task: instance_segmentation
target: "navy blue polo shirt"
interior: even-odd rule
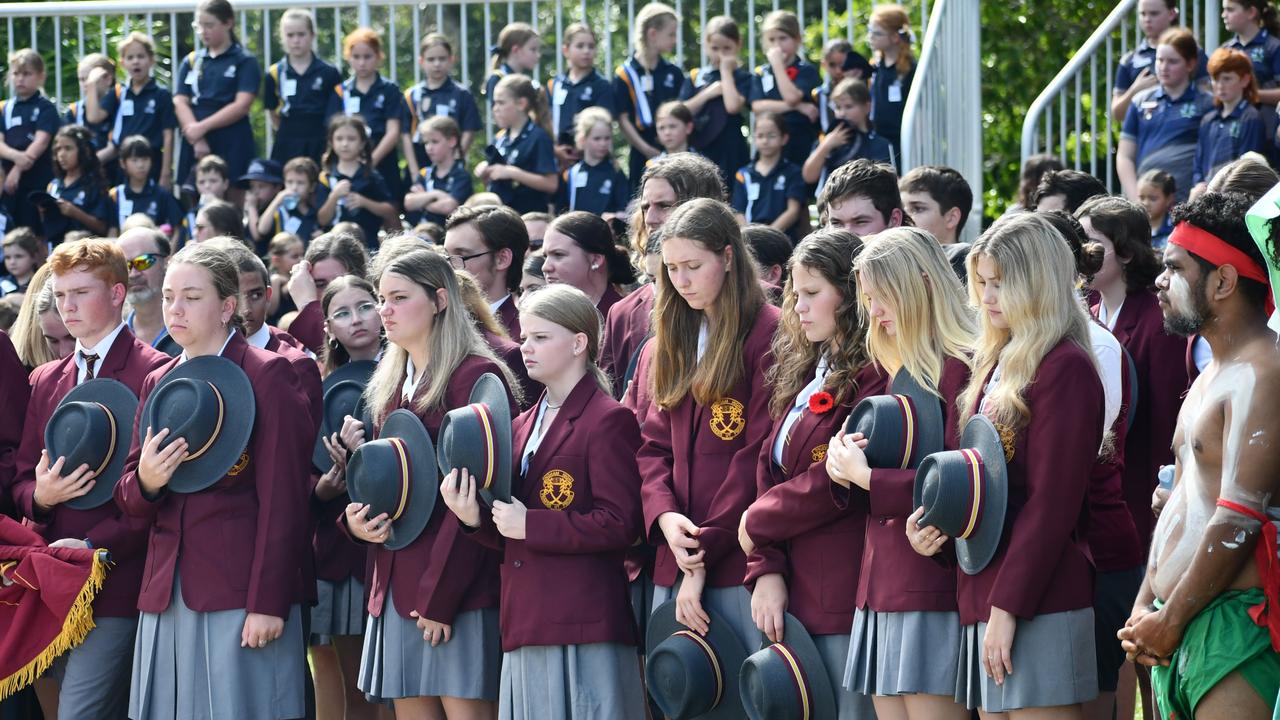
[[[913,59],[910,72],[900,78],[896,66],[891,64],[886,65],[882,57],[874,66],[871,84],[872,96],[872,118],[875,131],[897,148],[900,138],[902,118],[904,112],[906,99],[913,81],[916,64]]]
[[[47,185],[47,193],[53,197],[66,200],[91,216],[103,220],[109,229],[112,225],[114,208],[102,184],[101,176],[92,177],[85,175],[69,185],[62,179],[56,178]],[[55,210],[44,212],[44,232],[47,242],[56,245],[62,241],[64,235],[69,232],[88,229],[79,221],[64,215],[60,212]]]
[[[345,179],[351,182],[351,191],[377,202],[392,202],[391,197],[381,173],[363,163],[354,176],[347,176],[340,173],[335,164],[320,174],[319,183],[324,186],[326,192],[330,191],[335,184]],[[364,232],[367,247],[378,248],[378,231],[384,222],[381,218],[365,208],[354,209],[347,207],[344,198],[339,200],[332,223],[353,222],[360,226]],[[394,97],[400,98],[398,91]]]
[[[1173,224],[1170,216],[1167,212],[1165,217],[1159,227],[1151,231],[1151,244],[1154,249],[1162,250],[1167,246],[1168,240],[1173,228]]]
[[[148,139],[157,158],[163,149],[164,131],[175,129],[177,125],[172,96],[168,89],[161,87],[154,79],[150,79],[139,92],[134,92],[130,83],[125,83],[112,120],[111,141],[118,146],[125,138],[134,135],[142,135]]]
[[[51,136],[48,149],[23,176],[25,186],[28,174],[33,180],[43,177],[36,188],[43,189],[52,178],[52,138],[61,126],[56,106],[38,91],[25,99],[11,98],[0,102],[0,110],[3,114],[4,142],[15,150],[24,151],[34,142],[37,132],[46,132]],[[13,163],[6,159],[2,161],[5,172],[13,168]]]
[[[624,212],[630,199],[630,186],[627,178],[611,160],[607,159],[595,165],[590,165],[583,159],[562,172],[557,207],[560,212],[583,211],[598,215],[608,212],[617,213]]]
[[[1155,66],[1156,48],[1144,38],[1135,49],[1125,54],[1121,59],[1117,67],[1115,82],[1113,91],[1119,93],[1127,92],[1143,69],[1149,69],[1151,74],[1155,75]],[[1200,48],[1196,73],[1194,79],[1197,83],[1208,78],[1207,64],[1208,60],[1204,51]]]
[[[1224,118],[1216,107],[1204,115],[1200,123],[1192,182],[1197,183],[1208,180],[1216,169],[1238,158],[1247,151],[1260,151],[1262,147],[1262,124],[1260,112],[1245,99],[1241,99],[1230,113]]]
[[[179,67],[177,78],[177,95],[189,97],[196,119],[203,120],[232,102],[237,94],[243,92],[258,94],[261,83],[262,72],[256,57],[249,53],[237,42],[233,42],[227,50],[215,57],[210,56],[207,47],[188,54]]]
[[[435,166],[425,166],[420,169],[419,175],[414,184],[428,191],[438,190],[446,192],[460,204],[464,203],[472,194],[473,189],[471,176],[463,162],[459,160],[454,162],[447,173],[443,176],[438,176]],[[443,226],[448,218],[444,215],[423,211],[420,220],[439,224]]]
[[[361,115],[369,129],[371,148],[379,142],[386,133],[386,127],[389,120],[399,120],[403,129],[408,123],[408,114],[401,92],[397,85],[377,75],[367,92],[360,92],[356,86],[355,78],[349,78],[338,86],[337,91],[330,99],[330,114]]]
[[[313,54],[310,63],[302,74],[297,74],[286,57],[269,67],[264,80],[262,102],[265,110],[278,110],[282,119],[281,132],[285,129],[284,119],[293,118],[317,124],[313,132],[324,135],[326,119],[334,106],[336,87],[342,83],[341,75],[337,68]]]
[[[526,171],[541,175],[556,173],[558,168],[550,136],[534,122],[528,120],[514,137],[508,128],[500,131],[495,139],[495,145],[504,158],[507,164]],[[503,203],[521,214],[528,212],[545,212],[552,199],[551,194],[538,191],[525,185],[508,180],[498,180],[488,182],[487,189],[500,197]]]
[[[567,132],[571,135],[575,134],[575,118],[580,111],[588,107],[598,106],[606,109],[612,114],[615,108],[612,83],[593,68],[588,75],[576,82],[571,81],[568,72],[559,74],[547,81],[547,90],[552,116],[552,126],[558,139],[561,134]]]
[[[119,83],[113,83],[112,87],[102,94],[99,100],[100,107],[105,111],[106,117],[100,122],[92,123],[87,120],[85,102],[81,100],[69,104],[63,118],[63,125],[82,125],[90,131],[92,138],[92,145],[95,150],[100,150],[107,146],[110,139],[110,134],[123,86]]]
[[[1170,98],[1163,87],[1157,87],[1150,92],[1135,98],[1128,109],[1122,128],[1121,138],[1132,140],[1137,143],[1136,164],[1140,165],[1143,158],[1151,151],[1173,145],[1194,145],[1198,138],[1200,123],[1205,113],[1213,109],[1212,96],[1189,84],[1187,88],[1179,98]],[[1180,195],[1184,188],[1179,188]]]
[[[515,70],[504,61],[497,68],[492,70],[486,79],[484,93],[487,99],[487,103],[491,108],[493,101],[494,88],[499,81],[504,77],[510,74],[516,74]]]
[[[691,146],[718,166],[727,187],[731,185],[733,175],[750,157],[749,147],[743,132],[744,118],[742,113],[730,115],[725,109],[723,97],[711,99],[705,104],[695,118],[695,131],[690,137]],[[692,69],[684,80],[680,93],[680,100],[689,100],[707,86],[722,79],[718,65],[708,65],[701,68]],[[752,73],[745,68],[740,67],[735,69],[732,80],[746,107],[751,90]]]
[[[412,134],[412,140],[419,169],[430,165],[421,136],[421,125],[432,116],[445,116],[453,118],[458,125],[461,132],[476,132],[483,127],[475,98],[468,88],[448,77],[439,87],[432,89],[424,81],[413,86],[404,93],[410,123],[406,130]]]
[[[784,154],[789,161],[802,166],[817,135],[817,127],[799,110],[791,110],[784,114],[788,139]],[[797,56],[788,67],[788,74],[797,88],[802,94],[806,103],[812,101],[812,92],[821,82],[816,66]],[[772,65],[766,64],[757,66],[753,74],[751,88],[748,100],[753,103],[759,100],[783,100],[774,77]]]
[[[836,119],[830,101],[830,93],[833,88],[830,79],[825,79],[822,84],[813,90],[811,94],[814,104],[818,105],[819,113],[819,120],[820,132],[824,133],[828,132],[832,123]]]
[[[657,146],[656,119],[657,109],[665,102],[678,99],[683,80],[683,72],[676,66],[661,57],[652,72],[648,71],[634,55],[616,69],[613,81],[614,111],[615,117],[628,116],[636,129],[644,140],[651,145]],[[646,157],[634,147],[630,151],[629,176],[637,181],[643,172]]]
[[[1280,80],[1280,38],[1272,37],[1267,30],[1263,29],[1247,43],[1242,43],[1238,35],[1225,43],[1223,47],[1239,50],[1248,55],[1253,64],[1255,78],[1260,88],[1266,89],[1275,87]]]
[[[327,198],[327,189],[317,185],[317,196],[313,201],[308,210],[304,212],[299,207],[289,211],[282,205],[278,207],[273,220],[273,228],[272,235],[285,232],[297,235],[307,245],[320,230],[317,216],[319,207]],[[319,197],[321,191],[325,198]]]
[[[749,223],[767,224],[773,222],[786,210],[788,199],[794,199],[804,204],[807,193],[800,166],[783,159],[766,175],[761,175],[755,168],[755,162],[747,164],[736,172],[731,204],[735,212],[743,214]]]
[[[135,213],[142,213],[148,216],[158,227],[167,223],[174,228],[179,228],[183,221],[182,211],[173,195],[162,188],[153,180],[149,180],[141,191],[135,192],[130,188],[128,183],[123,183],[114,187],[109,190],[109,198],[113,204],[114,214],[110,223],[113,227],[121,227],[129,216]]]
[[[863,159],[896,165],[896,154],[891,143],[878,135],[874,129],[865,133],[850,126],[850,137],[846,144],[834,149],[826,158],[819,183],[819,187],[825,184],[826,178],[838,168],[854,160]],[[814,151],[826,133],[820,135],[813,147]]]

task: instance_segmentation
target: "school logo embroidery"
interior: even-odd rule
[[[148,103],[144,109],[144,114],[155,114],[156,110],[156,100],[153,98],[148,101]]]
[[[224,74],[225,78],[236,78],[236,67],[237,66],[233,65],[228,67]]]
[[[1183,105],[1180,111],[1181,117],[1189,119],[1198,116],[1197,108],[1194,103],[1188,103]]]
[[[826,458],[828,448],[828,444],[824,443],[813,448],[811,452],[811,458],[812,462],[824,462]]]
[[[1228,128],[1228,134],[1231,138],[1236,139],[1240,136],[1240,123],[1237,121],[1232,121]]]
[[[320,91],[322,87],[323,77],[317,76],[314,80],[312,84],[312,91]]]
[[[779,176],[776,180],[774,184],[774,189],[777,191],[785,191],[786,176]]]
[[[157,204],[153,201],[148,207],[146,214],[152,217],[154,217],[158,214],[157,209]]]
[[[1255,63],[1262,63],[1265,59],[1265,47],[1255,47],[1250,49],[1249,54],[1251,61]]]
[[[249,456],[247,452],[242,452],[239,458],[233,466],[228,470],[227,475],[229,477],[234,477],[239,475],[246,467],[249,462]]]
[[[512,148],[507,151],[505,158],[510,164],[515,164],[518,156],[519,150]]]
[[[611,180],[607,179],[601,184],[600,190],[600,194],[609,195],[611,194]]]
[[[573,501],[575,496],[573,489],[574,480],[570,474],[560,470],[552,470],[543,475],[543,482],[539,497],[544,507],[551,510],[562,511],[569,507]]]
[[[375,98],[374,105],[375,108],[382,108],[384,105],[385,96],[380,95]]]
[[[729,441],[735,439],[745,427],[745,420],[743,416],[744,406],[734,398],[723,398],[713,403],[711,407],[712,416],[709,423],[710,428],[715,435],[722,440]]]
[[[668,74],[664,81],[664,86],[668,88],[674,88],[675,76]]]
[[[1002,423],[993,423],[999,433],[1005,457],[1006,463],[1011,462],[1014,456],[1014,447],[1016,440],[1016,430],[1010,426]]]

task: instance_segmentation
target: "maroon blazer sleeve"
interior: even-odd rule
[[[31,392],[27,374],[6,333],[0,332],[0,515],[7,514],[11,486],[17,473],[17,456],[20,444],[30,429],[24,427],[23,419],[27,412]]]
[[[37,509],[34,504],[35,470],[44,447],[43,431],[45,422],[41,417],[46,414],[43,405],[50,397],[49,393],[39,391],[50,384],[51,373],[55,373],[61,363],[53,362],[39,367],[31,373],[29,390],[35,389],[35,402],[24,402],[25,418],[21,420],[15,419],[12,424],[7,423],[0,433],[10,431],[21,432],[21,443],[15,445],[12,485],[12,496],[18,518],[25,517],[39,523],[43,519],[37,516]]]
[[[825,460],[812,463],[809,469],[769,489],[753,503],[747,516],[747,531],[758,547],[780,543],[825,525],[847,513],[849,507],[841,508],[835,504],[828,489],[831,481],[825,470]],[[862,501],[866,493],[858,491],[852,493],[851,505]]]
[[[645,535],[655,543],[664,543],[665,539],[657,525],[658,518],[665,512],[681,512],[680,503],[675,494],[673,484],[673,454],[671,436],[671,412],[653,405],[645,415],[642,432],[642,444],[637,454],[637,461],[641,478],[641,496]]]
[[[1024,506],[1007,529],[1009,536],[1006,552],[990,594],[991,604],[1024,619],[1034,618],[1057,564],[1045,560],[1059,557],[1074,535],[1086,498],[1091,471],[1099,450],[1104,410],[1103,391],[1096,371],[1086,355],[1070,353],[1043,362],[1027,392],[1031,422],[1021,431],[1028,434],[1023,452],[1026,465],[1027,498]]]
[[[302,307],[290,325],[288,333],[307,348],[317,355],[319,355],[324,344],[324,319],[321,312],[321,306],[319,301],[314,301]]]
[[[568,554],[608,552],[627,549],[638,535],[640,522],[638,489],[640,484],[636,455],[640,443],[638,426],[630,412],[616,405],[602,417],[590,418],[585,415],[578,420],[588,430],[587,467],[593,504],[587,512],[529,509],[526,518],[526,546],[537,552]]]
[[[914,483],[916,472],[912,469],[883,469],[873,468],[870,475],[869,510],[871,515],[882,517],[907,517],[914,511],[913,502]]]
[[[1161,325],[1147,329],[1145,346],[1136,352],[1130,351],[1139,365],[1138,374],[1140,378],[1145,378],[1148,391],[1144,396],[1140,394],[1138,403],[1147,405],[1146,417],[1149,421],[1149,436],[1152,441],[1152,449],[1162,464],[1171,464],[1174,460],[1171,445],[1182,400],[1190,384],[1184,354],[1186,350],[1186,339],[1166,333]],[[1153,476],[1150,480],[1154,484],[1156,480]]]
[[[481,525],[477,528],[471,528],[462,524],[461,521],[457,521],[459,528],[466,537],[494,550],[503,551],[505,544],[505,539],[498,531],[492,519],[492,513],[482,506],[480,515]]]

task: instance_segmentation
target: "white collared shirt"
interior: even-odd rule
[[[246,337],[246,342],[252,346],[263,350],[270,339],[269,326],[264,322],[257,331],[251,335]]]
[[[236,331],[233,329],[229,329],[228,334],[217,354],[219,356],[223,355],[227,346],[234,335]],[[184,348],[184,350],[180,356],[179,364],[183,363],[190,359]]]
[[[824,355],[818,362],[814,377],[797,395],[792,407],[785,418],[775,440],[772,452],[774,463],[781,467],[782,463],[782,456],[791,428],[807,408],[809,401],[813,395],[822,390],[829,372],[827,359]]]
[[[402,397],[406,400],[412,400],[421,377],[415,378],[415,368],[413,363],[411,357],[406,357],[406,365],[405,369],[406,375],[405,380],[402,386]]]
[[[539,404],[535,424],[522,454],[521,475],[527,474],[531,459],[537,452],[545,435],[545,429],[543,425],[545,415],[548,407],[545,395]]]
[[[511,296],[509,293],[498,300],[489,304],[491,313],[497,316],[499,309]]]
[[[696,359],[699,363],[705,353],[708,342],[709,334],[709,326],[705,317],[704,317],[699,328],[699,332],[697,340]]]
[[[100,372],[107,355],[118,336],[127,324],[121,322],[114,330],[105,336],[94,346],[86,349],[79,340],[77,340],[73,357],[78,370],[77,375],[77,384],[84,382],[87,372],[87,364],[81,353],[98,355],[95,365],[95,377]]]

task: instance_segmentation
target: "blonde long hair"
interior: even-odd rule
[[[52,267],[46,263],[38,267],[30,280],[15,321],[9,334],[19,358],[24,366],[34,368],[59,358],[46,341],[39,323],[40,315],[51,310],[57,312],[53,301],[52,278]]]
[[[423,414],[435,410],[445,410],[447,388],[454,372],[468,356],[476,355],[494,362],[501,370],[510,392],[520,400],[520,387],[505,364],[493,353],[476,328],[461,296],[455,274],[447,259],[435,252],[425,249],[411,251],[397,258],[386,267],[384,272],[399,275],[424,288],[434,303],[435,289],[446,290],[447,305],[436,314],[431,332],[427,341],[431,365],[426,371],[426,385],[417,390],[411,407],[416,413]],[[405,367],[409,352],[394,343],[389,343],[380,362],[365,391],[366,403],[373,412],[375,425],[380,425],[397,402],[405,379]]]
[[[705,405],[729,394],[744,374],[742,347],[765,300],[750,253],[742,239],[740,228],[729,206],[718,200],[695,198],[679,206],[663,225],[663,244],[677,238],[693,241],[706,250],[722,258],[729,248],[729,267],[715,305],[717,321],[710,329],[705,353],[700,362],[697,358],[697,341],[704,314],[690,307],[673,285],[664,265],[657,277],[658,289],[653,317],[655,349],[652,375],[653,397],[660,407],[671,411],[691,392],[697,403]]]
[[[970,304],[980,310],[982,306],[982,291],[977,271],[978,260],[988,256],[997,266],[1001,285],[999,306],[1010,327],[1004,330],[991,325],[988,313],[980,312],[980,332],[976,340],[974,371],[960,401],[962,422],[972,415],[979,396],[992,370],[999,364],[1002,373],[996,390],[987,397],[993,420],[1019,429],[1030,420],[1025,394],[1046,354],[1065,338],[1081,348],[1095,365],[1084,306],[1075,290],[1075,262],[1065,241],[1049,221],[1035,213],[1024,213],[999,220],[972,246],[967,262]]]
[[[587,339],[586,353],[587,370],[604,394],[612,394],[612,382],[597,364],[602,322],[599,312],[595,305],[581,290],[567,284],[557,283],[548,285],[525,297],[520,304],[521,315],[530,315],[558,325],[575,334],[582,333]]]
[[[854,267],[861,283],[874,285],[883,300],[896,313],[896,337],[891,337],[870,316],[869,298],[864,291],[860,303],[863,314],[869,318],[866,348],[878,364],[891,374],[902,368],[937,395],[946,358],[954,357],[971,366],[970,353],[975,337],[976,325],[972,309],[967,306],[963,287],[952,270],[940,246],[929,234],[916,228],[898,227],[879,233],[855,260]]]

